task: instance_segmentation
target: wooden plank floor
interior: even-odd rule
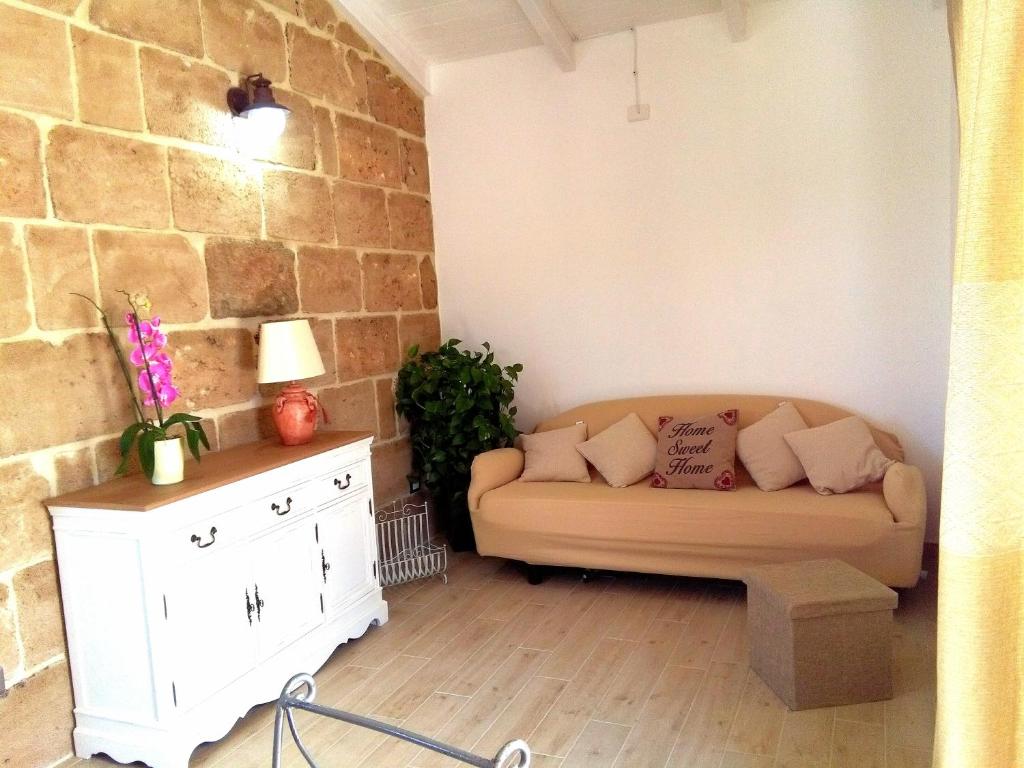
[[[602,575],[583,582],[574,572],[561,572],[533,587],[506,562],[462,553],[451,558],[448,586],[435,579],[386,590],[392,620],[339,649],[317,675],[319,703],[375,716],[488,756],[511,737],[526,738],[535,752],[537,768],[920,768],[930,766],[934,715],[935,607],[934,579],[903,593],[896,617],[894,699],[885,702],[791,713],[747,666],[744,586],[734,582],[628,575]],[[299,716],[300,730],[322,768],[447,768],[458,763],[393,739],[332,721]],[[223,740],[202,746],[192,755],[191,768],[264,768],[270,761],[273,706],[256,706]],[[114,765],[103,758],[66,762],[80,768]],[[284,763],[290,768],[306,765],[292,746]]]

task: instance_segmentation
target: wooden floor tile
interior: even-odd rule
[[[773,768],[773,758],[769,756],[762,756],[731,752],[726,752],[723,757],[720,768]]]
[[[910,747],[890,746],[886,754],[886,762],[887,768],[932,768],[932,752],[928,750],[918,749]]]
[[[438,739],[467,749],[484,734],[505,708],[527,684],[547,658],[547,652],[529,648],[518,649],[502,664],[463,708],[438,731]],[[434,754],[421,753],[413,763],[419,768],[437,768],[444,765],[443,759]]]
[[[838,719],[848,720],[876,724],[881,724],[884,722],[885,710],[885,701],[875,701],[836,707],[836,715]]]
[[[560,603],[547,609],[546,616],[522,642],[522,646],[543,650],[552,650],[558,646],[574,626],[595,603],[607,585],[604,579],[599,582],[593,581],[580,585]]]
[[[691,616],[685,625],[670,662],[675,665],[706,669],[711,662],[712,658],[735,604],[734,600],[716,591],[709,591],[697,603]]]
[[[561,768],[610,768],[614,763],[630,731],[629,727],[617,724],[592,720],[587,725],[563,762]]]
[[[840,720],[836,720],[832,747],[831,768],[885,768],[885,739],[883,726]]]
[[[727,751],[758,755],[774,755],[777,749],[787,708],[755,673],[749,671],[744,691],[734,719],[727,745]]]
[[[505,621],[509,619],[520,611],[526,604],[551,605],[558,601],[551,592],[544,593],[538,590],[538,585],[531,585],[522,579],[509,584],[509,588],[493,600],[486,610],[481,613],[481,618]],[[546,599],[551,601],[546,603]]]
[[[421,631],[413,635],[401,652],[406,654],[430,658],[437,656],[448,643],[463,630],[466,625],[480,616],[495,598],[512,586],[507,583],[495,583],[494,590],[473,590],[463,589],[461,597],[451,609],[432,622],[426,621]]]
[[[746,602],[735,602],[726,624],[721,634],[717,645],[712,656],[713,661],[742,664],[746,666],[749,662],[749,646],[746,617]]]
[[[331,766],[331,768],[355,768],[376,749],[386,743],[390,738],[385,735],[365,728],[349,727],[340,738],[327,748],[316,752],[318,763],[322,766]],[[399,725],[396,721],[384,720],[394,725]],[[297,761],[297,767],[303,764]]]
[[[529,742],[534,749],[550,755],[565,756],[593,715],[596,706],[618,672],[639,644],[633,642],[606,638],[599,643],[573,680],[569,682],[544,718],[529,737]]]
[[[574,677],[605,634],[604,630],[622,611],[631,600],[629,595],[617,592],[609,592],[594,602],[587,611],[583,613],[555,648],[539,672],[540,675],[568,680]]]
[[[473,747],[473,751],[484,756],[494,755],[505,743],[532,733],[568,684],[565,680],[537,676],[531,679],[500,714]]]
[[[658,614],[658,618],[666,620],[683,622],[690,619],[699,601],[706,591],[708,586],[706,582],[699,579],[682,578],[676,580],[671,593]]]
[[[668,666],[663,673],[645,704],[638,720],[632,728],[614,765],[618,768],[664,768],[674,746],[678,732],[682,727],[705,674],[702,670],[673,666]]]
[[[685,723],[679,733],[668,763],[673,768],[718,768],[743,691],[747,675],[747,667],[736,664],[714,662],[710,666],[692,705]]]
[[[462,665],[438,690],[468,696],[475,694],[496,669],[510,657],[521,645],[523,638],[548,615],[548,607],[528,604],[515,616],[505,623],[501,629]]]
[[[682,625],[673,621],[658,619],[651,624],[637,648],[615,677],[594,713],[596,719],[630,725],[638,718],[647,698],[668,662],[679,638]]]
[[[894,638],[893,699],[884,703],[887,744],[894,746],[903,746],[931,750],[934,731],[936,692],[934,667],[935,661],[935,646],[934,625],[926,623],[913,627],[898,621]]]
[[[562,768],[563,764],[563,759],[543,754],[533,753],[531,765],[532,768]]]
[[[435,692],[430,695],[406,720],[401,723],[402,727],[420,734],[431,737],[468,702],[468,698]],[[388,738],[367,756],[361,763],[362,768],[383,768],[384,766],[398,768],[405,766],[418,754],[420,748],[413,744],[397,738]]]
[[[468,659],[498,632],[504,623],[493,620],[476,619],[468,623],[462,632],[457,635],[427,664],[415,675],[405,682],[374,710],[374,714],[400,720],[410,716],[433,692],[439,690],[444,682],[461,669]]]
[[[606,637],[635,641],[639,641],[650,624],[664,609],[672,594],[674,584],[672,580],[662,578],[648,583],[635,585],[628,589],[612,587],[608,590],[620,592],[629,598],[623,610],[608,623],[604,633]]]
[[[775,768],[829,768],[831,753],[831,742],[836,719],[836,712],[834,708],[820,708],[807,710],[786,712],[784,719],[776,757]]]

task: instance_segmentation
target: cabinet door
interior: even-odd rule
[[[252,605],[249,553],[243,545],[220,550],[212,549],[176,569],[167,596],[167,620],[173,635],[173,690],[178,709],[191,708],[249,671],[256,664],[256,615],[247,615],[247,594]]]
[[[321,511],[319,518],[320,582],[324,595],[325,609],[328,614],[371,586],[373,582],[373,564],[375,557],[375,544],[371,544],[372,520],[367,500],[364,496],[348,502],[340,502]]]
[[[320,592],[317,580],[319,576],[319,551],[316,546],[314,521],[308,519],[287,528],[267,534],[254,542],[251,553],[253,568],[252,591],[258,602],[256,620],[258,626],[259,658],[265,659],[306,634],[321,623]]]

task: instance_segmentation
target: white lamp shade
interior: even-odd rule
[[[254,133],[256,140],[271,141],[281,136],[285,129],[289,111],[276,106],[261,106],[257,105],[246,110],[244,116],[247,121],[248,127]]]
[[[303,319],[262,323],[260,331],[258,374],[258,384],[300,380],[315,377],[324,373],[325,369],[308,320]]]

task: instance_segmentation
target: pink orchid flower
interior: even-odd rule
[[[132,364],[139,368],[138,383],[140,390],[143,394],[145,406],[154,405],[157,401],[164,406],[171,404],[179,397],[180,392],[172,383],[172,360],[163,350],[167,343],[166,334],[159,330],[161,321],[157,315],[148,320],[139,320],[136,328],[136,319],[133,313],[127,313],[126,318],[129,328],[129,339],[133,345],[129,358]]]

